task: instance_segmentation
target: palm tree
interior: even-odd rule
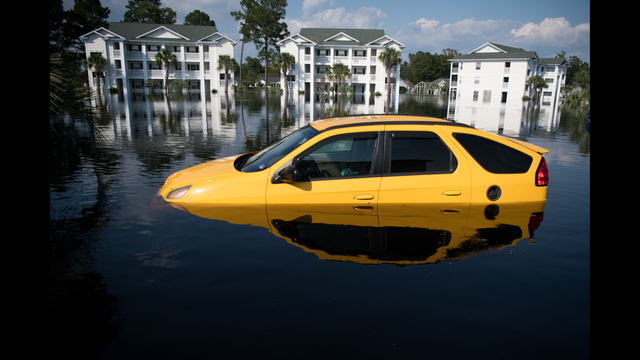
[[[237,71],[239,66],[236,60],[228,55],[220,55],[218,63],[218,70],[224,70],[225,74],[225,96],[228,96],[228,86],[229,72],[230,70]]]
[[[98,99],[99,107],[103,107],[102,101],[101,88],[101,84],[100,79],[102,75],[102,71],[106,68],[107,64],[106,60],[101,53],[91,53],[88,59],[84,61],[85,66],[89,69],[93,69],[94,73],[96,74]]]
[[[144,86],[146,88],[152,89],[151,90],[151,94],[153,94],[154,89],[161,88],[161,85],[159,81],[154,79],[149,79],[145,81]]]
[[[285,88],[285,99],[289,99],[289,88],[287,78],[287,73],[289,69],[295,62],[295,57],[289,53],[285,52],[283,53],[278,53],[272,62],[271,67],[275,70],[279,70],[284,74],[285,82],[284,86]]]
[[[532,84],[532,86],[537,93],[537,105],[540,106],[541,97],[541,90],[544,88],[548,88],[549,86],[541,75],[535,75],[530,77],[527,81],[528,82]]]
[[[400,51],[392,47],[389,47],[382,51],[378,57],[378,58],[383,64],[386,68],[387,78],[387,109],[389,109],[390,98],[391,94],[391,71],[392,67],[397,65],[397,63],[400,59],[401,55]]]
[[[345,80],[352,77],[352,74],[350,70],[347,66],[342,63],[339,62],[333,65],[333,74],[337,84],[336,85],[339,91],[341,83],[343,79]]]
[[[173,51],[166,47],[163,48],[157,53],[155,63],[159,66],[164,66],[165,71],[164,74],[164,84],[163,88],[166,93],[168,86],[169,65],[172,64],[176,67],[178,63],[177,58]]]
[[[189,82],[185,80],[179,79],[174,79],[169,86],[170,89],[174,90],[178,93],[181,93],[182,89],[186,89],[188,92],[189,88]]]

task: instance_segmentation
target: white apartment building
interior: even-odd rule
[[[228,55],[233,58],[235,41],[219,33],[215,26],[202,26],[155,24],[114,22],[109,24],[109,29],[99,28],[79,37],[84,41],[87,59],[92,53],[101,53],[108,62],[102,81],[102,94],[107,94],[107,89],[114,87],[118,89],[120,98],[126,101],[131,92],[143,92],[146,80],[153,79],[163,84],[165,75],[165,71],[169,71],[169,82],[173,79],[181,79],[189,82],[191,91],[206,94],[213,89],[223,91],[225,86],[224,71],[218,69],[218,60],[221,55]],[[169,70],[155,64],[156,54],[163,48],[170,48],[177,57],[178,66],[170,65]],[[95,73],[88,69],[90,86],[95,89],[96,83]],[[230,87],[233,83],[233,71],[231,73]]]
[[[327,67],[339,63],[347,65],[353,74],[351,78],[341,82],[350,85],[356,94],[363,94],[367,97],[377,91],[384,95],[386,94],[386,85],[390,83],[397,99],[400,87],[396,85],[399,75],[399,66],[392,67],[391,80],[386,80],[386,68],[378,59],[379,54],[388,47],[393,47],[400,51],[406,46],[384,34],[384,30],[322,28],[302,28],[299,33],[290,36],[277,43],[281,53],[289,53],[295,57],[296,61],[287,74],[287,78],[281,73],[281,86],[284,87],[284,81],[289,81],[291,93],[296,93],[300,90],[304,90],[306,94],[311,94],[310,98],[313,103],[315,96],[315,90],[313,85],[325,72]]]
[[[451,113],[452,105],[458,102],[466,104],[499,104],[507,106],[521,107],[523,96],[528,96],[537,103],[537,97],[535,89],[527,81],[531,76],[540,75],[544,78],[549,87],[542,90],[541,104],[557,107],[561,99],[561,88],[565,85],[567,68],[569,64],[565,58],[540,58],[536,52],[488,42],[468,53],[449,60],[451,64],[449,107]]]

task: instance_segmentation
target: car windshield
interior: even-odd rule
[[[269,167],[281,159],[299,146],[318,134],[320,132],[309,125],[306,125],[281,139],[281,140],[271,145],[249,158],[242,167],[241,172],[253,172],[260,171]]]

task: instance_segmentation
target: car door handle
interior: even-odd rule
[[[449,191],[445,191],[443,194],[443,196],[459,196],[461,195],[461,191],[455,190],[451,190]]]
[[[371,206],[355,206],[353,207],[356,212],[365,213],[373,213],[373,207]]]
[[[358,200],[370,200],[374,199],[374,196],[372,195],[358,195],[353,199]]]

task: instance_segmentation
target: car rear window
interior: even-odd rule
[[[390,144],[390,158],[387,165],[389,169],[384,173],[414,173],[439,174],[452,173],[457,167],[457,160],[449,149],[435,133],[426,132],[393,132],[389,134]]]
[[[482,166],[486,171],[497,174],[507,174],[526,173],[532,165],[533,157],[513,148],[503,144],[486,138],[481,136],[464,133],[453,133],[454,138],[458,141],[480,166]]]

